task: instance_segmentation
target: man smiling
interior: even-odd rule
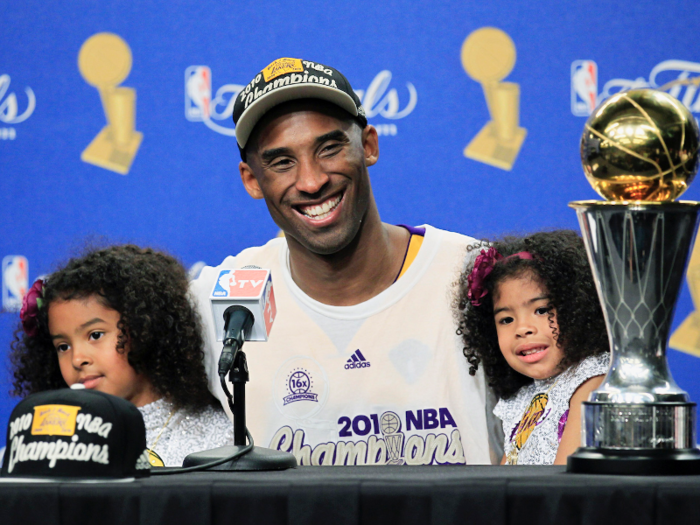
[[[248,427],[259,444],[294,453],[301,464],[328,465],[379,464],[469,464],[490,462],[483,376],[470,377],[451,312],[453,284],[464,266],[467,246],[474,239],[428,227],[415,228],[382,224],[372,192],[367,168],[379,160],[378,133],[367,121],[360,101],[340,71],[312,61],[284,58],[269,64],[236,98],[233,115],[242,161],[238,167],[245,189],[255,199],[265,199],[270,215],[286,235],[258,248],[247,249],[216,268],[206,268],[192,285],[204,321],[211,389],[228,409],[217,375],[218,345],[208,298],[220,271],[252,265],[272,269],[278,314],[268,342],[246,344],[251,379],[248,388]]]

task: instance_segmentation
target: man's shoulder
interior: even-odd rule
[[[441,242],[463,246],[477,244],[481,241],[473,237],[464,234],[442,229],[426,224],[419,227],[421,228],[425,228],[426,232],[426,237],[430,235],[439,235]]]
[[[447,257],[451,254],[462,262],[466,259],[471,251],[468,247],[475,247],[480,245],[481,241],[473,237],[459,233],[441,229],[428,225],[424,225],[420,227],[425,229],[425,239],[429,246],[433,246]]]

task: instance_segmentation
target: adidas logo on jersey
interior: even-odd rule
[[[358,348],[351,356],[347,361],[344,367],[346,369],[354,369],[367,368],[371,366],[369,361],[362,354]]]

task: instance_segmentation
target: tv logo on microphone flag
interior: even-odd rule
[[[265,269],[245,269],[238,269],[220,270],[210,296],[218,341],[223,341],[224,329],[223,313],[229,306],[237,304],[246,307],[254,315],[254,323],[249,341],[266,341],[269,334],[276,315],[276,306],[270,271]]]

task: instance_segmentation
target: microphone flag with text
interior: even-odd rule
[[[244,341],[267,341],[276,313],[276,308],[270,270],[257,268],[220,270],[210,297],[218,341],[223,341],[224,347],[219,360],[219,374],[224,392],[228,393],[224,378],[231,368],[237,351],[242,347]]]
[[[241,308],[229,309],[233,306],[243,307],[251,313],[254,320],[249,332],[244,334],[244,341],[267,341],[273,323],[276,315],[276,307],[270,270],[257,268],[226,269],[220,271],[210,296],[213,317],[218,341],[224,341],[236,326],[243,316],[239,313],[233,313]],[[225,316],[227,309],[229,313]]]

